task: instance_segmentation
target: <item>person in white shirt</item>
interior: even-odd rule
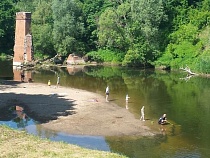
[[[144,107],[144,105],[141,109],[141,115],[140,120],[145,121],[145,120]]]
[[[106,89],[105,93],[106,95],[106,102],[110,102],[108,101],[109,93],[109,86],[107,86]]]
[[[128,102],[128,99],[130,98],[127,93],[126,98],[126,102]]]
[[[125,101],[126,99],[126,109],[128,109],[128,101],[130,97],[128,95],[127,93],[126,97]]]

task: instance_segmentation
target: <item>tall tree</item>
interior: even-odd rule
[[[53,38],[52,34],[53,26],[52,10],[51,5],[52,5],[52,1],[46,0],[42,0],[42,1],[36,4],[36,8],[34,13],[32,15],[32,30],[34,47],[34,51],[36,55],[40,55],[41,56],[45,55],[50,56],[54,56],[55,54]]]
[[[109,6],[112,4],[106,0],[84,0],[83,9],[84,18],[85,34],[85,39],[87,43],[89,50],[93,50],[97,48],[98,41],[97,32],[97,25],[99,18],[100,14]]]
[[[149,0],[151,1],[145,0],[140,1],[138,0],[131,0],[131,10],[132,22],[135,23],[136,26],[139,26],[139,28],[137,27],[133,29],[140,29],[145,41],[148,45],[149,46],[148,50],[154,51],[158,51],[159,49],[160,42],[159,41],[161,36],[160,31],[160,27],[161,23],[167,19],[167,18],[164,12],[163,4],[162,0]],[[150,54],[152,52],[146,52]]]
[[[129,26],[129,20],[128,15],[130,11],[130,7],[129,3],[122,3],[117,6],[115,8],[115,6],[107,8],[100,16],[98,24],[98,30],[99,46],[111,49],[111,50],[116,49],[123,51],[126,51],[128,48],[130,38],[129,33],[127,30],[129,29],[128,24]]]
[[[138,0],[131,0],[125,1],[117,1],[113,7],[107,8],[101,15],[99,21],[99,30],[98,34],[99,40],[99,44],[104,47],[104,46],[112,49],[115,48],[119,49],[119,50],[127,52],[125,57],[124,64],[127,65],[131,64],[133,65],[146,64],[152,61],[157,57],[160,50],[160,44],[161,34],[159,34],[160,30],[160,26],[163,21],[167,19],[165,15],[162,1],[157,0],[153,0],[149,1],[145,0],[140,1]]]
[[[35,10],[36,5],[39,1],[40,3],[40,0],[12,0],[15,1],[15,5],[16,9],[17,9],[22,12],[34,12]]]
[[[82,39],[84,31],[84,26],[82,16],[82,4],[80,1],[74,0],[63,0],[62,2],[59,0],[53,0],[52,6],[53,16],[54,21],[53,34],[55,46],[56,51],[60,54],[65,55],[72,53],[83,55],[85,47],[84,44],[81,39]]]
[[[15,9],[12,2],[9,0],[1,0],[0,5],[0,51],[3,51],[1,52],[12,54],[12,52],[14,44],[14,37],[15,19]]]

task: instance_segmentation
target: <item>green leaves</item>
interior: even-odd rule
[[[46,55],[51,57],[55,55],[56,53],[54,47],[53,37],[52,34],[53,24],[52,11],[51,7],[52,3],[50,2],[44,1],[40,1],[40,3],[38,3],[35,11],[32,15],[32,29],[33,39],[34,51],[36,55],[35,57],[38,56],[38,57],[42,56],[46,56]]]
[[[173,7],[176,12],[173,23],[175,30],[169,36],[169,43],[166,49],[165,54],[155,63],[162,64],[168,66],[170,65],[173,68],[178,68],[187,65],[197,71],[201,71],[206,70],[206,65],[201,63],[210,61],[203,55],[206,51],[209,46],[209,33],[208,29],[201,30],[204,28],[208,28],[208,20],[210,17],[210,13],[206,4],[208,4],[207,1],[202,1],[203,5],[197,6],[197,4],[193,3],[193,7],[188,5],[188,3],[184,0],[180,3],[176,3],[179,5]],[[205,59],[204,61],[203,56]]]
[[[53,4],[52,7],[54,23],[53,30],[53,35],[55,44],[55,48],[58,53],[58,54],[67,55],[71,53],[80,54],[84,53],[81,51],[84,49],[78,48],[78,45],[83,46],[80,41],[83,35],[84,29],[84,27],[82,19],[82,5],[79,1],[69,0],[65,0],[61,2],[60,0],[53,0]]]
[[[183,41],[185,41],[185,40],[193,43],[196,42],[198,37],[197,38],[198,28],[190,23],[185,25],[180,26],[180,27],[177,31],[173,32],[170,36],[171,40],[171,43],[175,43],[177,44]]]
[[[99,45],[106,48],[113,49],[118,49],[127,53],[123,62],[123,65],[143,65],[147,64],[155,59],[156,59],[157,53],[155,52],[159,52],[161,43],[159,41],[161,38],[161,34],[159,33],[159,29],[161,22],[167,18],[164,13],[162,1],[155,0],[151,1],[144,1],[132,0],[130,1],[122,2],[119,4],[112,7],[107,8],[101,15],[99,19],[98,35],[99,39]]]
[[[113,8],[107,8],[101,15],[99,19],[98,35],[99,39],[99,45],[102,47],[113,48],[117,48],[121,50],[127,45],[127,41],[126,30],[127,21],[124,21],[124,23],[120,20],[124,15],[120,15],[118,11]]]
[[[209,0],[198,1],[176,0],[149,0],[122,0],[118,1],[102,0],[39,0],[2,0],[0,3],[0,51],[12,54],[14,43],[15,11],[18,10],[32,12],[32,27],[34,50],[35,53],[44,55],[53,56],[57,54],[66,56],[71,53],[82,56],[92,51],[98,51],[98,55],[93,55],[95,59],[102,61],[109,61],[108,56],[113,57],[108,51],[116,52],[117,57],[120,54],[120,58],[116,57],[116,60],[123,61],[123,65],[138,66],[145,66],[153,64],[157,58],[163,56],[155,63],[178,66],[179,64],[194,63],[196,58],[209,48],[209,36],[205,36],[202,30],[206,30],[206,35],[210,32],[206,29],[209,24],[210,18],[210,13]],[[102,54],[100,50],[104,50]]]
[[[12,49],[14,45],[14,34],[15,22],[14,18],[15,14],[15,8],[11,2],[10,0],[1,0],[0,5],[0,51],[5,52],[9,53],[7,54],[12,54]]]
[[[91,61],[95,61],[100,63],[101,62],[109,62],[113,64],[118,64],[120,61],[121,63],[124,57],[124,54],[121,52],[116,52],[106,49],[107,50],[99,49],[97,52],[95,51],[90,52],[85,55],[89,57],[87,58]]]

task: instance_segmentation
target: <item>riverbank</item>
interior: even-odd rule
[[[52,130],[60,132],[64,132],[70,134],[84,135],[107,136],[133,135],[146,136],[153,136],[156,134],[146,126],[146,121],[144,122],[134,118],[133,114],[124,108],[118,106],[112,102],[105,102],[105,97],[98,94],[82,90],[71,88],[60,87],[56,88],[56,86],[49,86],[44,84],[32,83],[26,83],[11,81],[3,81],[0,85],[0,103],[0,109],[4,109],[8,108],[12,106],[18,105],[23,107],[26,114],[30,117],[37,121],[41,122],[43,127]]]
[[[9,129],[8,127],[0,126],[1,140],[0,157],[11,158],[16,157],[21,158],[32,157],[36,157],[47,158],[51,157],[62,158],[70,158],[68,157],[75,158],[125,158],[127,157],[119,154],[101,151],[85,149],[77,146],[75,145],[68,144],[61,142],[54,142],[44,139],[42,139],[36,136],[30,135],[24,132],[16,130]]]

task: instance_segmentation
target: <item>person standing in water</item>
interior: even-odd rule
[[[57,80],[56,87],[58,88],[60,84],[60,77],[58,75]]]
[[[109,86],[107,86],[105,91],[106,97],[106,102],[110,102],[108,101],[109,93]]]
[[[141,115],[140,120],[145,121],[145,120],[144,107],[144,105],[141,109]]]
[[[127,93],[126,98],[126,102],[128,102],[128,99],[130,98]]]
[[[128,109],[128,100],[130,97],[128,95],[127,93],[126,97],[125,101],[126,99],[126,109]]]

